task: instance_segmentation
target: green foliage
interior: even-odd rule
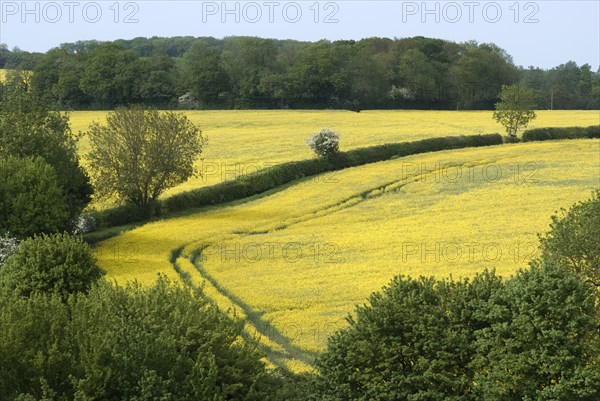
[[[194,99],[200,101],[201,105],[205,107],[211,105],[222,103],[230,88],[229,77],[224,69],[220,50],[210,46],[203,42],[196,42],[186,53],[183,60],[184,61],[183,74],[185,78],[185,85],[190,91]]]
[[[10,156],[0,161],[0,234],[6,234],[7,231],[16,237],[22,239],[38,233],[50,233],[58,231],[68,223],[69,217],[65,199],[57,183],[55,172],[42,158],[27,158],[21,159]]]
[[[8,260],[0,271],[0,288],[4,291],[12,292],[19,296],[27,297],[39,293],[55,293],[66,299],[70,293],[85,292],[104,274],[97,265],[90,247],[80,238],[71,236],[67,234],[55,234],[49,236],[43,235],[24,240]]]
[[[504,126],[509,137],[517,137],[518,130],[526,127],[530,121],[536,118],[534,100],[535,94],[533,90],[515,84],[508,86],[502,86],[502,90],[500,94],[500,102],[496,104],[496,109],[493,116],[496,121]]]
[[[96,189],[100,196],[114,195],[122,200],[145,209],[150,217],[154,214],[157,199],[165,190],[185,181],[194,174],[194,162],[200,155],[205,141],[200,130],[184,116],[170,112],[159,113],[155,110],[145,110],[138,107],[123,109],[118,109],[108,114],[106,127],[96,123],[92,125],[88,134],[92,150],[88,155]]]
[[[489,326],[477,332],[477,354],[473,362],[475,372],[474,391],[480,399],[488,401],[513,399],[518,400],[569,400],[592,401],[600,398],[600,336],[598,330],[599,317],[595,305],[598,294],[593,287],[585,283],[572,271],[549,262],[520,272],[505,284],[504,288],[491,297],[488,316]]]
[[[11,156],[20,157],[41,157],[55,170],[57,183],[61,189],[67,203],[69,219],[62,228],[68,229],[89,202],[93,191],[87,175],[79,163],[77,152],[77,141],[70,131],[68,115],[48,110],[47,100],[38,93],[30,90],[29,74],[14,74],[10,79],[9,84],[4,87],[4,92],[0,107],[0,156],[5,157]]]
[[[84,66],[85,54],[70,53],[64,49],[57,48],[48,51],[42,59],[37,65],[33,73],[31,81],[31,86],[37,95],[66,108],[83,107],[88,105],[90,98],[84,93],[80,87],[80,77],[84,70]]]
[[[505,86],[514,83],[517,79],[517,73],[511,57],[504,50],[493,44],[478,44],[474,42],[468,42],[462,45],[460,58],[453,55],[457,60],[449,67],[449,82],[443,83],[437,87],[447,89],[451,87],[450,91],[457,102],[456,109],[481,108],[490,109],[497,98]]]
[[[548,263],[519,272],[515,277],[505,281],[488,272],[477,275],[472,281],[396,278],[380,292],[372,295],[367,305],[358,306],[353,317],[348,318],[349,326],[331,337],[326,352],[318,359],[319,388],[324,400],[487,400],[596,400],[600,395],[600,337],[597,327],[600,317],[596,308],[597,292],[573,272]]]
[[[327,350],[318,363],[321,378],[320,389],[326,395],[325,400],[397,400],[401,399],[454,400],[473,400],[471,392],[473,373],[468,367],[475,354],[475,329],[483,325],[487,301],[501,286],[501,280],[491,272],[478,275],[472,282],[435,281],[431,278],[416,279],[397,277],[379,293],[373,294],[369,299],[369,304],[357,307],[356,316],[348,319],[350,326],[334,335],[330,340]]]
[[[90,52],[85,62],[85,67],[80,82],[80,87],[86,95],[96,99],[101,105],[121,105],[138,101],[139,90],[138,86],[139,78],[141,72],[137,54],[115,43],[106,42],[99,45]]]
[[[549,70],[515,67],[511,56],[493,43],[455,43],[444,40],[419,36],[399,39],[379,38],[311,42],[265,39],[253,37],[227,37],[223,39],[208,37],[138,38],[101,43],[93,40],[62,44],[44,54],[30,53],[17,49],[12,51],[0,45],[0,67],[34,70],[33,87],[61,107],[79,108],[124,106],[133,103],[173,107],[181,95],[191,92],[203,108],[339,108],[353,110],[380,108],[437,109],[492,109],[503,86],[517,82],[535,91],[535,109],[600,109],[600,74],[592,72],[590,64],[579,66],[572,60]],[[181,107],[196,107],[197,103],[191,102]],[[396,96],[387,96],[392,89]]]
[[[9,401],[39,399],[48,394],[55,394],[54,400],[211,400],[266,401],[276,399],[276,394],[255,344],[242,341],[240,337],[243,324],[241,320],[229,318],[221,312],[200,292],[193,292],[160,279],[155,286],[147,289],[135,284],[120,288],[104,282],[86,294],[70,297],[65,304],[58,295],[43,296],[37,295],[27,299],[0,293],[0,399]]]
[[[552,127],[538,128],[524,131],[521,139],[525,142],[532,141],[555,140],[568,139],[591,138],[600,138],[600,125],[584,127]]]
[[[585,279],[600,287],[600,190],[596,190],[589,200],[577,203],[568,210],[562,209],[558,214],[553,216],[549,232],[540,237],[542,254],[542,259],[551,262],[564,266],[579,274]]]
[[[0,295],[0,373],[0,399],[8,401],[17,400],[29,401],[34,400],[44,401],[43,394],[48,394],[48,386],[54,391],[60,392],[69,387],[69,376],[73,370],[71,359],[76,357],[76,349],[73,343],[73,338],[69,324],[69,309],[62,298],[55,294],[49,296],[42,294],[34,295],[30,298],[17,297],[1,290]],[[66,398],[57,398],[62,401]]]

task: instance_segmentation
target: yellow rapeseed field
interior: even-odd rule
[[[196,166],[204,174],[166,192],[165,196],[235,178],[278,163],[314,157],[304,141],[309,135],[323,128],[330,128],[340,133],[340,148],[344,150],[385,143],[417,140],[432,137],[503,132],[502,127],[493,120],[491,111],[363,111],[359,113],[346,111],[186,111],[186,115],[199,127],[208,138],[202,160]],[[600,113],[596,111],[539,111],[537,119],[532,122],[530,128],[549,126],[586,126],[600,124]],[[86,131],[92,121],[105,122],[106,112],[87,112],[80,111],[71,113],[71,122],[74,133]],[[84,135],[80,142],[80,151],[83,156],[89,151],[89,143]]]
[[[122,282],[135,279],[145,283],[153,282],[159,272],[176,279],[184,278],[195,285],[205,282],[207,294],[225,309],[233,308],[250,321],[249,332],[261,336],[267,347],[270,361],[297,370],[307,369],[315,352],[323,349],[328,335],[345,324],[344,317],[397,274],[467,277],[485,268],[494,268],[502,275],[509,275],[537,254],[537,233],[546,231],[552,213],[577,201],[588,198],[592,190],[600,186],[600,140],[575,140],[539,143],[528,143],[423,154],[364,166],[310,178],[275,193],[224,207],[216,207],[182,217],[151,223],[104,242],[96,250],[101,265],[112,279]]]

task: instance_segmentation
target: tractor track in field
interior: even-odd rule
[[[284,230],[295,225],[332,214],[358,205],[364,202],[392,193],[398,193],[404,186],[423,180],[425,176],[438,172],[443,169],[437,168],[424,171],[409,177],[390,181],[386,183],[350,196],[334,204],[323,207],[289,219],[283,224],[272,225],[259,227],[249,231],[234,231],[207,242],[194,241],[173,250],[170,259],[170,263],[184,284],[194,289],[198,289],[189,274],[181,269],[176,261],[183,256],[189,260],[202,280],[209,283],[219,294],[228,300],[234,308],[243,312],[249,322],[259,335],[267,338],[281,348],[283,352],[275,349],[265,344],[261,344],[265,350],[269,361],[280,368],[285,366],[285,360],[298,360],[308,365],[312,365],[318,353],[305,350],[294,345],[291,339],[262,317],[262,313],[253,309],[252,307],[226,288],[202,266],[203,251],[212,244],[223,242],[232,239],[255,235],[267,234],[276,231]],[[467,165],[471,167],[481,166],[494,163],[492,160],[481,163],[468,163],[452,165],[452,167],[463,167]],[[200,244],[188,255],[183,255],[184,249],[194,244]],[[243,338],[250,341],[254,339],[248,331],[244,330]]]
[[[250,231],[235,231],[231,234],[242,236],[257,235],[267,234],[272,232],[284,230],[294,225],[330,215],[337,212],[354,207],[364,202],[384,196],[393,193],[397,193],[401,191],[403,187],[420,181],[426,176],[446,169],[447,167],[442,168],[427,170],[413,176],[402,179],[390,181],[386,183],[359,193],[348,197],[334,204],[318,209],[312,211],[299,216],[290,218],[283,224],[260,227]],[[476,164],[470,163],[452,165],[451,167],[477,167],[495,163],[492,160],[487,162]]]
[[[281,348],[283,351],[277,350],[267,344],[261,343],[261,346],[266,352],[268,360],[276,366],[281,368],[285,368],[285,360],[298,360],[309,366],[313,364],[318,353],[302,349],[292,344],[291,340],[282,333],[270,323],[262,318],[262,314],[254,309],[234,294],[226,289],[203,268],[200,262],[202,255],[202,248],[193,252],[193,254],[188,258],[201,278],[212,286],[219,294],[228,299],[235,310],[241,311],[258,334],[267,338]],[[182,246],[173,251],[170,261],[174,269],[180,277],[184,284],[195,290],[200,289],[193,282],[189,274],[183,271],[178,265],[177,260],[181,257],[184,247]],[[249,331],[243,330],[242,337],[250,343],[256,339]]]

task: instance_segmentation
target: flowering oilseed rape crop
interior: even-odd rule
[[[527,143],[421,154],[307,178],[267,196],[258,196],[243,202],[211,208],[177,218],[151,223],[104,242],[96,249],[99,260],[111,278],[121,281],[136,279],[146,283],[154,281],[157,273],[191,281],[198,287],[204,281],[207,294],[225,309],[234,308],[249,321],[249,331],[258,335],[267,346],[270,361],[297,370],[306,369],[315,353],[324,348],[327,337],[344,325],[347,314],[397,274],[467,277],[485,268],[493,268],[506,277],[537,255],[537,233],[547,230],[552,212],[588,197],[593,189],[599,187],[600,140],[575,140],[538,143]]]

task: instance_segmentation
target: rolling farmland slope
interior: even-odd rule
[[[498,132],[503,133],[502,127],[493,120],[491,111],[364,111],[360,113],[345,111],[186,111],[187,116],[209,137],[203,152],[203,160],[198,162],[198,169],[203,173],[201,177],[194,178],[166,192],[165,196],[233,179],[279,163],[315,157],[305,143],[306,137],[322,128],[331,128],[341,133],[340,148],[346,150],[386,143],[410,141],[433,137],[479,134]],[[537,119],[532,122],[529,128],[544,127],[585,126],[600,124],[600,112],[593,111],[539,111]],[[85,131],[93,120],[103,123],[107,112],[89,112],[80,111],[70,113],[73,132]],[[83,156],[89,151],[89,144],[84,136],[80,143],[80,151]]]
[[[148,224],[102,243],[96,250],[100,262],[111,278],[121,282],[135,279],[145,283],[154,282],[158,272],[196,286],[205,285],[205,291],[225,310],[232,307],[249,320],[249,335],[259,335],[266,347],[270,361],[276,365],[284,364],[296,370],[308,369],[316,351],[323,350],[327,336],[343,325],[345,316],[395,275],[469,276],[485,268],[494,268],[502,275],[509,275],[536,255],[537,233],[547,230],[551,214],[559,208],[588,197],[592,189],[600,186],[600,143],[597,139],[519,144],[431,153],[377,163],[310,178],[273,192],[232,205],[207,209],[176,218]]]

